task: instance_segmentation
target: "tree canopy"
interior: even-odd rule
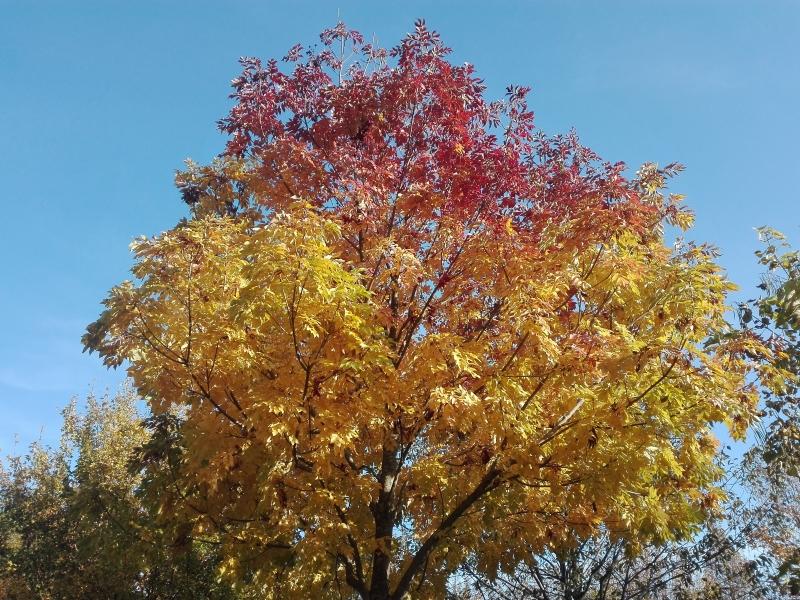
[[[134,242],[134,280],[114,287],[83,341],[111,366],[124,365],[152,413],[153,437],[143,449],[152,499],[163,519],[181,519],[183,535],[219,537],[225,575],[262,585],[268,597],[443,597],[449,579],[468,558],[483,577],[512,572],[535,551],[587,539],[602,529],[613,539],[637,544],[688,537],[721,500],[711,424],[724,423],[740,438],[758,411],[759,385],[780,389],[783,372],[769,361],[773,351],[755,332],[734,330],[725,320],[729,284],[708,244],[665,243],[664,228],[691,226],[691,213],[665,187],[681,166],[646,164],[630,179],[621,163],[604,162],[571,135],[550,137],[535,128],[524,88],[510,86],[504,100],[489,101],[472,65],[453,65],[438,35],[421,23],[392,50],[379,49],[342,25],[322,33],[320,49],[293,47],[282,62],[243,58],[243,73],[233,81],[234,107],[219,125],[230,137],[224,152],[207,167],[191,163],[175,179],[192,215],[164,233]]]

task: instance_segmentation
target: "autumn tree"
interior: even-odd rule
[[[419,23],[393,50],[383,50],[341,25],[322,33],[320,49],[293,47],[280,63],[247,58],[233,85],[234,106],[219,126],[230,136],[224,154],[205,167],[192,163],[176,179],[191,216],[163,234],[135,242],[135,280],[114,287],[83,341],[111,366],[124,365],[153,414],[156,434],[146,463],[160,515],[184,523],[184,536],[218,535],[224,544],[224,574],[260,582],[267,597],[442,597],[453,572],[470,556],[477,556],[475,569],[490,578],[513,569],[536,548],[569,543],[603,528],[615,539],[670,539],[689,535],[720,500],[712,423],[725,422],[734,436],[742,436],[759,403],[753,373],[769,385],[781,377],[760,359],[770,353],[757,336],[732,335],[724,317],[729,284],[715,263],[715,249],[703,244],[664,245],[664,226],[692,224],[680,197],[663,191],[678,167],[646,165],[630,180],[623,164],[603,162],[572,135],[548,137],[534,127],[524,88],[510,86],[504,100],[489,102],[471,64],[453,65],[438,35]]]

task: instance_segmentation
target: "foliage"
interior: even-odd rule
[[[700,533],[693,538],[646,546],[640,554],[629,553],[626,540],[612,539],[603,531],[574,545],[531,553],[531,560],[520,564],[514,572],[489,581],[474,572],[469,562],[464,565],[459,598],[558,598],[569,597],[623,600],[642,598],[782,598],[800,594],[800,541],[798,537],[800,526],[797,467],[796,426],[798,345],[797,338],[798,301],[794,289],[800,269],[797,255],[778,231],[762,227],[759,232],[765,248],[756,252],[759,264],[768,268],[759,287],[765,292],[760,298],[738,305],[740,328],[772,349],[772,363],[783,372],[782,386],[762,390],[766,400],[754,443],[739,462],[719,455],[725,475],[723,488],[727,496],[720,515],[711,515]]]
[[[800,253],[792,249],[784,235],[774,229],[763,227],[758,230],[763,246],[756,254],[761,265],[766,269],[759,287],[763,292],[760,297],[741,304],[739,314],[742,328],[761,338],[764,344],[770,348],[776,365],[786,373],[783,384],[776,388],[764,390],[765,402],[762,413],[762,425],[759,430],[759,444],[750,451],[750,459],[758,468],[753,468],[753,488],[761,490],[762,500],[770,506],[770,526],[759,532],[759,541],[777,572],[778,581],[796,594],[800,594],[800,540],[797,533],[800,529],[800,515],[797,510],[800,479],[800,352]]]
[[[767,269],[758,288],[764,291],[760,297],[740,305],[739,312],[742,326],[762,337],[765,344],[773,350],[777,365],[791,375],[786,377],[784,384],[776,390],[765,390],[766,402],[764,416],[767,426],[764,436],[764,459],[775,468],[795,477],[800,476],[800,402],[798,395],[800,381],[800,252],[792,250],[785,238],[780,232],[765,227],[758,230],[764,247],[756,252],[759,263]]]
[[[88,398],[85,413],[79,412],[77,402],[66,407],[60,447],[54,450],[34,443],[27,455],[11,457],[0,471],[0,597],[12,599],[133,598],[234,598],[226,586],[219,586],[215,580],[215,557],[212,549],[198,544],[191,548],[175,549],[161,533],[135,494],[140,482],[140,475],[127,469],[133,450],[147,440],[148,435],[137,413],[133,394],[124,392],[109,399]]]
[[[758,385],[778,387],[783,374],[769,366],[770,350],[757,335],[739,334],[725,322],[727,283],[707,245],[663,243],[664,225],[690,226],[692,216],[663,188],[679,167],[645,165],[631,181],[623,176],[624,165],[605,163],[571,136],[546,137],[534,128],[524,88],[510,87],[505,101],[487,102],[472,66],[448,63],[448,50],[423,23],[388,53],[341,25],[322,33],[322,50],[291,49],[283,72],[276,61],[243,60],[244,72],[233,83],[235,105],[220,127],[231,136],[225,153],[208,167],[190,163],[176,182],[193,215],[168,232],[134,243],[136,281],[115,286],[83,341],[111,366],[126,365],[138,391],[149,402],[156,434],[142,461],[158,513],[184,524],[186,536],[217,536],[223,543],[224,573],[265,586],[269,597],[442,597],[453,572],[470,556],[477,556],[475,571],[490,579],[511,571],[537,551],[574,544],[601,531],[630,545],[689,537],[721,501],[711,423],[724,422],[735,437],[742,436],[757,411]]]

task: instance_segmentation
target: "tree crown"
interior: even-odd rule
[[[173,481],[156,500],[189,521],[194,533],[217,531],[227,544],[227,571],[256,579],[275,595],[353,593],[365,598],[399,598],[408,593],[440,597],[452,572],[469,556],[477,556],[475,569],[491,577],[529,559],[529,550],[584,537],[603,527],[613,536],[664,539],[688,535],[720,498],[710,423],[725,422],[738,437],[754,415],[759,394],[749,377],[767,350],[755,336],[734,335],[724,318],[729,285],[716,265],[714,248],[688,243],[664,246],[664,224],[689,227],[692,216],[664,186],[681,167],[645,165],[633,180],[623,176],[624,164],[603,162],[572,135],[549,137],[535,129],[524,88],[510,87],[504,101],[488,102],[471,65],[453,66],[439,37],[421,22],[398,46],[386,52],[341,25],[323,32],[321,49],[292,48],[283,71],[275,60],[242,59],[243,73],[233,81],[235,106],[220,125],[230,136],[225,152],[208,167],[191,163],[176,182],[193,215],[168,232],[134,243],[136,280],[113,288],[101,318],[89,328],[84,341],[111,365],[124,364],[155,415],[181,415],[149,465]]]

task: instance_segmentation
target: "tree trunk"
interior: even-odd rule
[[[381,488],[377,502],[371,507],[375,524],[375,536],[378,546],[373,554],[372,563],[372,575],[369,592],[369,600],[388,600],[390,596],[389,583],[389,572],[391,564],[391,552],[396,515],[395,498],[395,480],[399,466],[399,460],[396,448],[384,446],[379,481]]]

